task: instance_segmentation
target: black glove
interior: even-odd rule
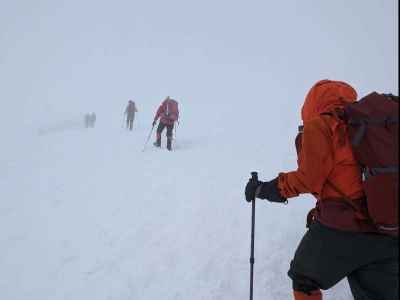
[[[155,126],[157,121],[155,119],[152,123],[153,128]]]
[[[256,197],[261,199],[265,199],[271,202],[286,203],[287,203],[287,199],[281,196],[279,191],[278,188],[278,178],[276,178],[271,181],[267,182],[263,182],[260,187],[261,188],[258,188],[255,195]]]
[[[255,200],[255,196],[257,188],[263,183],[263,182],[256,180],[255,180],[252,178],[250,178],[245,188],[245,193],[246,201],[248,202],[252,202],[250,201]]]

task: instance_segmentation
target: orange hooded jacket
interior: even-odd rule
[[[323,80],[316,83],[307,94],[301,113],[304,127],[301,139],[301,149],[298,154],[298,167],[296,171],[279,174],[278,185],[281,195],[287,198],[295,197],[303,193],[312,193],[317,199],[317,205],[327,199],[337,199],[341,201],[352,201],[351,206],[356,207],[361,207],[360,200],[364,196],[360,169],[354,158],[349,139],[346,126],[334,113],[335,109],[343,107],[348,102],[355,102],[357,98],[357,93],[350,85],[344,82],[327,80]],[[354,220],[345,221],[343,226],[339,224],[342,220],[335,221],[337,217],[341,218],[340,209],[336,205],[336,211],[330,218],[329,223],[336,223],[340,225],[330,224],[336,227],[348,227],[354,229]],[[348,219],[353,219],[354,213],[350,211]]]

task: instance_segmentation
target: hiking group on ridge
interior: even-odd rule
[[[156,141],[152,144],[160,149],[161,146],[161,137],[162,133],[166,128],[167,146],[168,151],[172,151],[173,132],[174,130],[175,122],[179,122],[179,113],[178,102],[168,96],[162,102],[158,108],[154,117],[152,124],[152,130],[159,120],[158,126],[156,132]],[[135,113],[138,111],[135,103],[133,100],[129,100],[128,104],[125,110],[124,115],[126,115],[126,128],[132,131],[135,118]]]
[[[250,300],[252,296],[254,253],[254,219],[255,199],[261,199],[286,204],[294,200],[287,200],[303,194],[311,194],[316,198],[316,204],[306,217],[306,232],[297,247],[287,273],[292,282],[293,296],[295,300],[323,300],[322,290],[328,290],[346,277],[355,300],[391,300],[398,299],[399,279],[398,250],[398,204],[399,200],[398,185],[398,124],[399,120],[398,97],[388,94],[371,93],[357,101],[357,91],[344,81],[322,80],[313,85],[306,96],[301,111],[302,124],[294,142],[297,154],[297,169],[290,172],[282,172],[270,181],[260,181],[256,172],[252,172],[252,176],[245,186],[245,200],[253,204],[252,215],[251,276]],[[158,122],[154,146],[160,148],[162,144],[162,134],[166,128],[166,148],[171,152],[174,135],[175,122],[179,123],[179,113],[178,102],[168,96],[161,102],[154,116],[149,138]],[[128,130],[132,131],[137,110],[136,102],[129,100],[124,112],[124,121]],[[94,127],[97,116],[93,113],[84,115],[85,128]]]

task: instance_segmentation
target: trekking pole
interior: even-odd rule
[[[122,123],[122,128],[126,127],[125,126],[125,114],[123,114]]]
[[[177,120],[176,124],[178,125],[174,126],[174,138],[176,141],[176,136],[177,128],[179,124],[179,120]]]
[[[250,265],[250,300],[254,299],[253,298],[253,268],[255,259],[254,258],[254,241],[255,221],[255,199],[256,198],[252,199],[252,214],[251,233],[251,246]],[[251,172],[251,180],[255,182],[259,181],[258,180],[258,176],[257,172]]]
[[[148,143],[148,141],[149,141],[153,131],[154,127],[154,125],[153,125],[148,136],[143,148],[142,152],[144,152],[145,148]]]

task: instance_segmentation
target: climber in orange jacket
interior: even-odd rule
[[[378,234],[367,213],[360,169],[354,157],[348,136],[347,125],[335,114],[336,108],[341,108],[347,103],[356,101],[357,93],[349,84],[339,81],[323,80],[316,83],[307,94],[301,113],[303,124],[302,131],[296,139],[298,169],[294,171],[280,174],[274,179],[268,182],[249,180],[245,189],[246,200],[250,202],[255,198],[284,203],[287,199],[306,193],[312,194],[317,200],[315,209],[307,217],[309,229],[298,246],[288,273],[293,282],[294,300],[322,300],[321,290],[329,289],[341,280],[347,277],[354,299],[398,299],[398,243],[396,238]]]

